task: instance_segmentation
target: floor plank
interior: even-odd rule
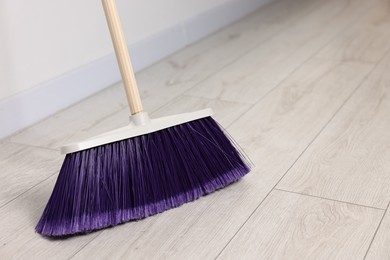
[[[154,95],[171,95],[172,90],[181,90],[186,89],[183,84],[190,83],[190,85],[195,85],[230,63],[233,62],[243,54],[260,44],[287,30],[290,23],[303,17],[324,4],[322,0],[279,0],[268,4],[251,15],[197,43],[191,45],[187,48],[158,63],[158,66],[153,66],[142,72],[137,75],[143,93],[151,94],[151,90],[156,91]],[[163,88],[157,88],[154,86],[160,86],[163,81],[169,91]]]
[[[385,209],[390,201],[390,178],[389,174],[390,160],[390,119],[389,115],[390,107],[389,97],[390,93],[390,75],[388,71],[390,64],[390,54],[384,59],[354,96],[346,105],[294,166],[278,186],[279,189],[287,190],[365,205]]]
[[[186,92],[186,94],[203,97],[254,104],[272,89],[274,88],[299,66],[320,51],[324,46],[350,26],[355,20],[372,6],[372,2],[368,1],[353,1],[344,0],[335,2],[330,1],[305,17],[291,24],[288,30],[259,46],[219,72],[214,74],[210,79],[199,84],[195,87]]]
[[[359,21],[324,48],[316,57],[327,59],[342,61],[346,61],[368,63],[376,64],[390,48],[390,2],[386,0],[376,1],[373,9],[368,11],[366,15],[362,16]]]
[[[218,259],[307,259],[363,259],[365,253],[374,234],[376,226],[380,221],[383,211],[332,201],[284,192],[275,190],[257,210],[221,254]]]
[[[369,260],[386,260],[390,259],[390,217],[389,210],[387,210],[387,212],[381,224],[373,242],[368,252],[366,259]]]
[[[61,163],[61,158],[56,154],[58,153],[51,150],[6,142],[1,142],[0,147],[0,208],[17,197],[25,192],[32,187],[51,176],[53,176],[58,170]]]
[[[35,233],[34,228],[42,213],[45,205],[51,192],[56,178],[56,174],[48,179],[31,189],[0,209],[0,225],[1,229],[0,236],[0,259],[66,259],[73,255],[75,251],[79,250],[95,237],[99,234],[97,233],[60,240],[53,240],[47,239]]]
[[[219,122],[222,126],[227,127],[236,120],[244,113],[250,108],[250,105],[241,103],[224,101],[202,98],[193,97],[191,96],[181,95],[165,106],[161,108],[157,111],[151,114],[152,117],[160,117],[175,114],[177,114],[199,110],[206,108],[213,108],[213,118]]]

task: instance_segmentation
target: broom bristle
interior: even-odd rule
[[[133,220],[141,219],[184,204],[223,187],[237,180],[249,172],[249,165],[245,158],[235,146],[233,141],[227,136],[219,125],[210,116],[152,133],[131,138],[66,155],[52,194],[41,218],[36,228],[37,232],[49,237],[58,237],[81,233],[89,232]]]

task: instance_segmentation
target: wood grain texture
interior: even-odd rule
[[[228,130],[249,155],[256,164],[254,171],[239,182],[211,195],[179,208],[168,211],[156,216],[152,217],[148,227],[141,233],[134,231],[135,225],[125,225],[119,230],[104,230],[102,234],[75,255],[74,259],[83,259],[87,257],[98,258],[112,258],[117,259],[131,256],[135,259],[213,259],[221,250],[290,166],[341,105],[372,67],[372,65],[343,63],[332,61],[325,61],[318,59],[306,64],[286,81],[283,85],[239,118]],[[131,233],[132,239],[127,243],[120,242]],[[345,86],[339,91],[339,85]],[[175,105],[171,105],[171,109],[175,109]],[[101,250],[95,251],[99,245]]]
[[[386,260],[390,259],[390,217],[389,210],[387,210],[387,212],[382,222],[371,246],[368,252],[366,259],[369,260]]]
[[[206,108],[212,108],[214,113],[213,118],[219,122],[222,126],[226,127],[233,123],[236,120],[250,108],[250,105],[234,102],[222,101],[218,100],[202,98],[195,97],[183,95],[176,98],[166,105],[161,108],[157,111],[151,114],[153,118],[166,116],[168,115],[177,114],[199,110]]]
[[[42,213],[45,205],[50,195],[57,176],[55,175],[44,181],[0,209],[0,225],[1,229],[0,236],[0,259],[66,259],[72,255],[81,248],[98,235],[98,233],[61,240],[51,240],[43,237],[36,233],[34,228]]]
[[[372,70],[373,66],[368,64],[349,63],[312,59],[293,74],[274,91],[241,117],[239,121],[230,128],[230,132],[247,152],[253,159],[255,164],[261,164],[269,158],[276,160],[281,160],[297,158],[296,150],[303,151],[306,146],[339,109],[368,73]],[[242,126],[246,127],[247,131],[242,131]],[[256,153],[261,150],[261,157]]]
[[[143,71],[137,75],[141,90],[146,91],[151,95],[152,89],[156,95],[165,95],[164,90],[159,87],[162,83],[168,87],[170,92],[174,89],[186,90],[186,84],[195,85],[212,75],[228,64],[233,62],[243,54],[273,37],[287,30],[291,22],[297,20],[314,11],[320,6],[324,4],[322,0],[278,0],[266,5],[249,16],[205,39],[165,59],[154,66]]]
[[[57,172],[61,164],[62,156],[51,150],[6,142],[0,142],[0,207],[0,208],[32,187],[53,175]]]
[[[380,208],[386,208],[390,200],[390,177],[389,173],[390,163],[390,119],[389,115],[390,107],[390,76],[388,72],[390,64],[390,54],[382,61],[354,96],[337,115],[314,143],[309,148],[278,186],[278,188],[308,194]]]
[[[303,19],[298,20],[290,25],[288,30],[259,46],[219,72],[214,74],[209,80],[205,81],[185,93],[187,94],[201,97],[214,98],[222,100],[250,103],[255,103],[259,100],[267,93],[281,82],[301,64],[308,60],[333,39],[351,25],[351,23],[372,6],[372,2],[359,0],[355,1],[344,0],[340,1],[327,1],[326,4],[316,9],[316,11],[309,14]]]
[[[376,227],[380,221],[383,211],[361,207],[343,203],[278,191],[275,190],[251,217],[218,258],[219,259],[289,259],[293,260],[312,259],[363,259]]]
[[[380,0],[375,3],[373,10],[368,10],[367,14],[362,16],[359,21],[323,49],[316,57],[335,60],[368,63],[376,64],[390,48],[390,2],[386,0]]]

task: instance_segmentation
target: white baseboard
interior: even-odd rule
[[[113,53],[44,83],[40,84],[12,97],[0,101],[0,139],[10,135],[87,97],[119,81],[120,75]],[[272,0],[231,0],[206,12],[158,33],[148,38],[129,46],[135,71],[141,70],[194,42],[237,20]]]

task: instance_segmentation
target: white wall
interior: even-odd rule
[[[100,0],[35,0],[31,1],[21,0],[0,0],[0,139],[5,137],[87,97],[119,81],[120,77],[104,16]],[[117,0],[134,68],[136,71],[144,68],[240,18],[272,0]]]
[[[0,0],[0,100],[11,96],[26,90],[102,57],[112,52],[112,48],[100,0],[36,0],[32,1],[20,0]],[[228,0],[118,0],[118,7],[123,24],[128,44],[137,42],[154,34],[221,4]]]

